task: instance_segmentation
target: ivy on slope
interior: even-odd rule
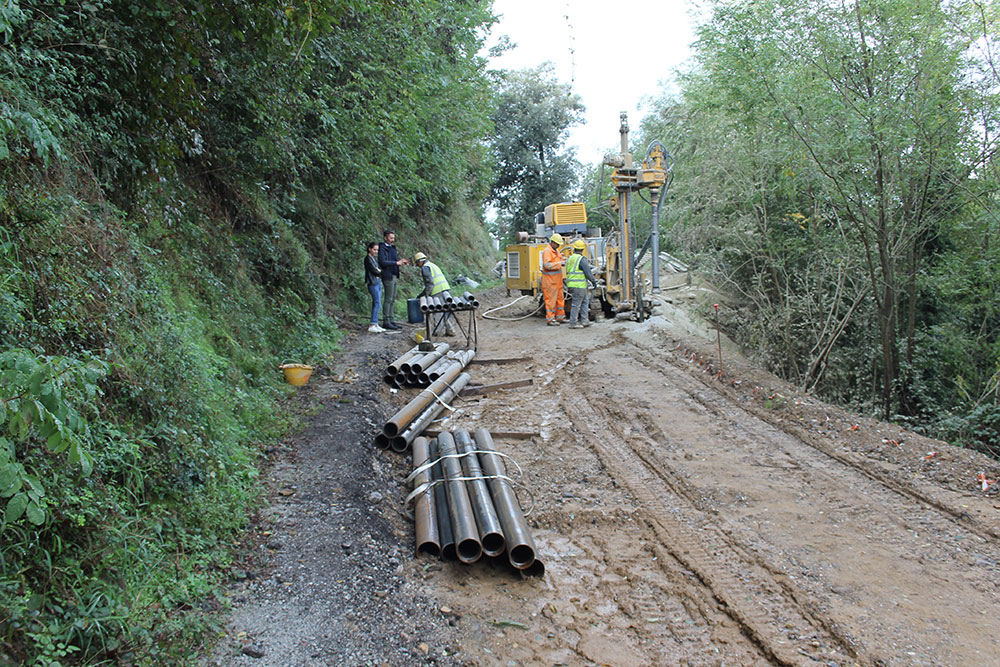
[[[490,176],[482,155],[490,101],[478,47],[491,19],[486,2],[403,1],[371,3],[357,0],[299,3],[148,1],[23,2],[0,0],[0,337],[0,646],[0,661],[25,664],[177,663],[211,621],[201,608],[228,562],[230,549],[259,494],[256,467],[262,449],[290,426],[275,405],[287,392],[274,367],[283,360],[318,361],[334,350],[340,333],[325,309],[330,302],[355,306],[364,298],[358,268],[363,246],[383,225],[396,227],[407,244],[450,249],[446,267],[475,267],[487,248],[479,205]]]

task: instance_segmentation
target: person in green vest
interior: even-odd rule
[[[593,288],[598,287],[585,253],[586,245],[582,239],[577,239],[572,245],[574,252],[566,261],[566,286],[571,296],[571,307],[569,320],[571,329],[578,329],[590,326],[589,315],[589,308],[591,296],[588,286],[588,281]]]
[[[418,251],[414,256],[414,261],[421,272],[424,284],[424,290],[419,296],[438,296],[445,299],[450,297],[450,286],[442,270],[435,264],[429,261],[426,255]],[[440,314],[438,321],[433,327],[433,331],[437,331],[443,324],[446,336],[454,336],[455,332],[453,325],[454,314],[446,311]]]

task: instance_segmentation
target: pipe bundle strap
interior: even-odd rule
[[[437,458],[433,460],[429,460],[422,465],[415,468],[407,477],[403,482],[409,486],[420,473],[442,461],[443,459],[451,457],[460,459],[470,455],[491,454],[510,460],[517,469],[519,475],[523,475],[523,470],[514,458],[504,453],[493,450],[487,450],[475,449],[467,452],[445,455],[441,455]],[[499,476],[497,477],[513,481],[505,476]]]

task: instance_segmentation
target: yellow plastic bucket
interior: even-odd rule
[[[289,384],[296,386],[302,386],[307,383],[314,367],[304,364],[290,363],[286,363],[279,366],[279,369],[283,371],[285,380]]]

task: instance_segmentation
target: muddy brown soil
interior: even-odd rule
[[[693,306],[712,295],[679,279],[667,284],[654,317],[644,323],[603,321],[583,330],[547,327],[537,317],[518,321],[478,320],[479,358],[531,357],[530,362],[470,366],[474,382],[489,384],[531,378],[533,385],[460,400],[441,428],[534,432],[532,439],[496,439],[496,446],[521,464],[524,505],[534,504],[528,518],[546,572],[542,578],[523,578],[484,563],[466,566],[415,555],[400,482],[408,471],[409,460],[371,445],[376,425],[409,397],[377,384],[380,364],[409,345],[397,336],[385,352],[364,352],[367,362],[350,366],[361,378],[348,386],[323,377],[311,391],[348,396],[356,417],[337,422],[328,404],[273,471],[277,490],[290,480],[304,480],[290,497],[276,492],[270,511],[281,531],[308,530],[309,538],[275,537],[282,548],[262,559],[262,584],[237,602],[214,664],[722,665],[1000,665],[1000,497],[982,490],[976,475],[997,479],[1000,467],[994,460],[823,404],[747,363],[724,340],[720,365],[715,331],[692,315]],[[370,549],[375,563],[349,578],[342,565],[355,549]],[[347,454],[364,462],[361,470],[315,453],[342,440]],[[509,301],[500,289],[482,295],[487,308]],[[257,659],[240,652],[250,642],[265,653]],[[309,651],[289,648],[302,641],[307,628]],[[326,388],[352,386],[355,396]],[[353,616],[333,611],[336,604],[351,609]],[[287,588],[280,604],[268,599]]]

